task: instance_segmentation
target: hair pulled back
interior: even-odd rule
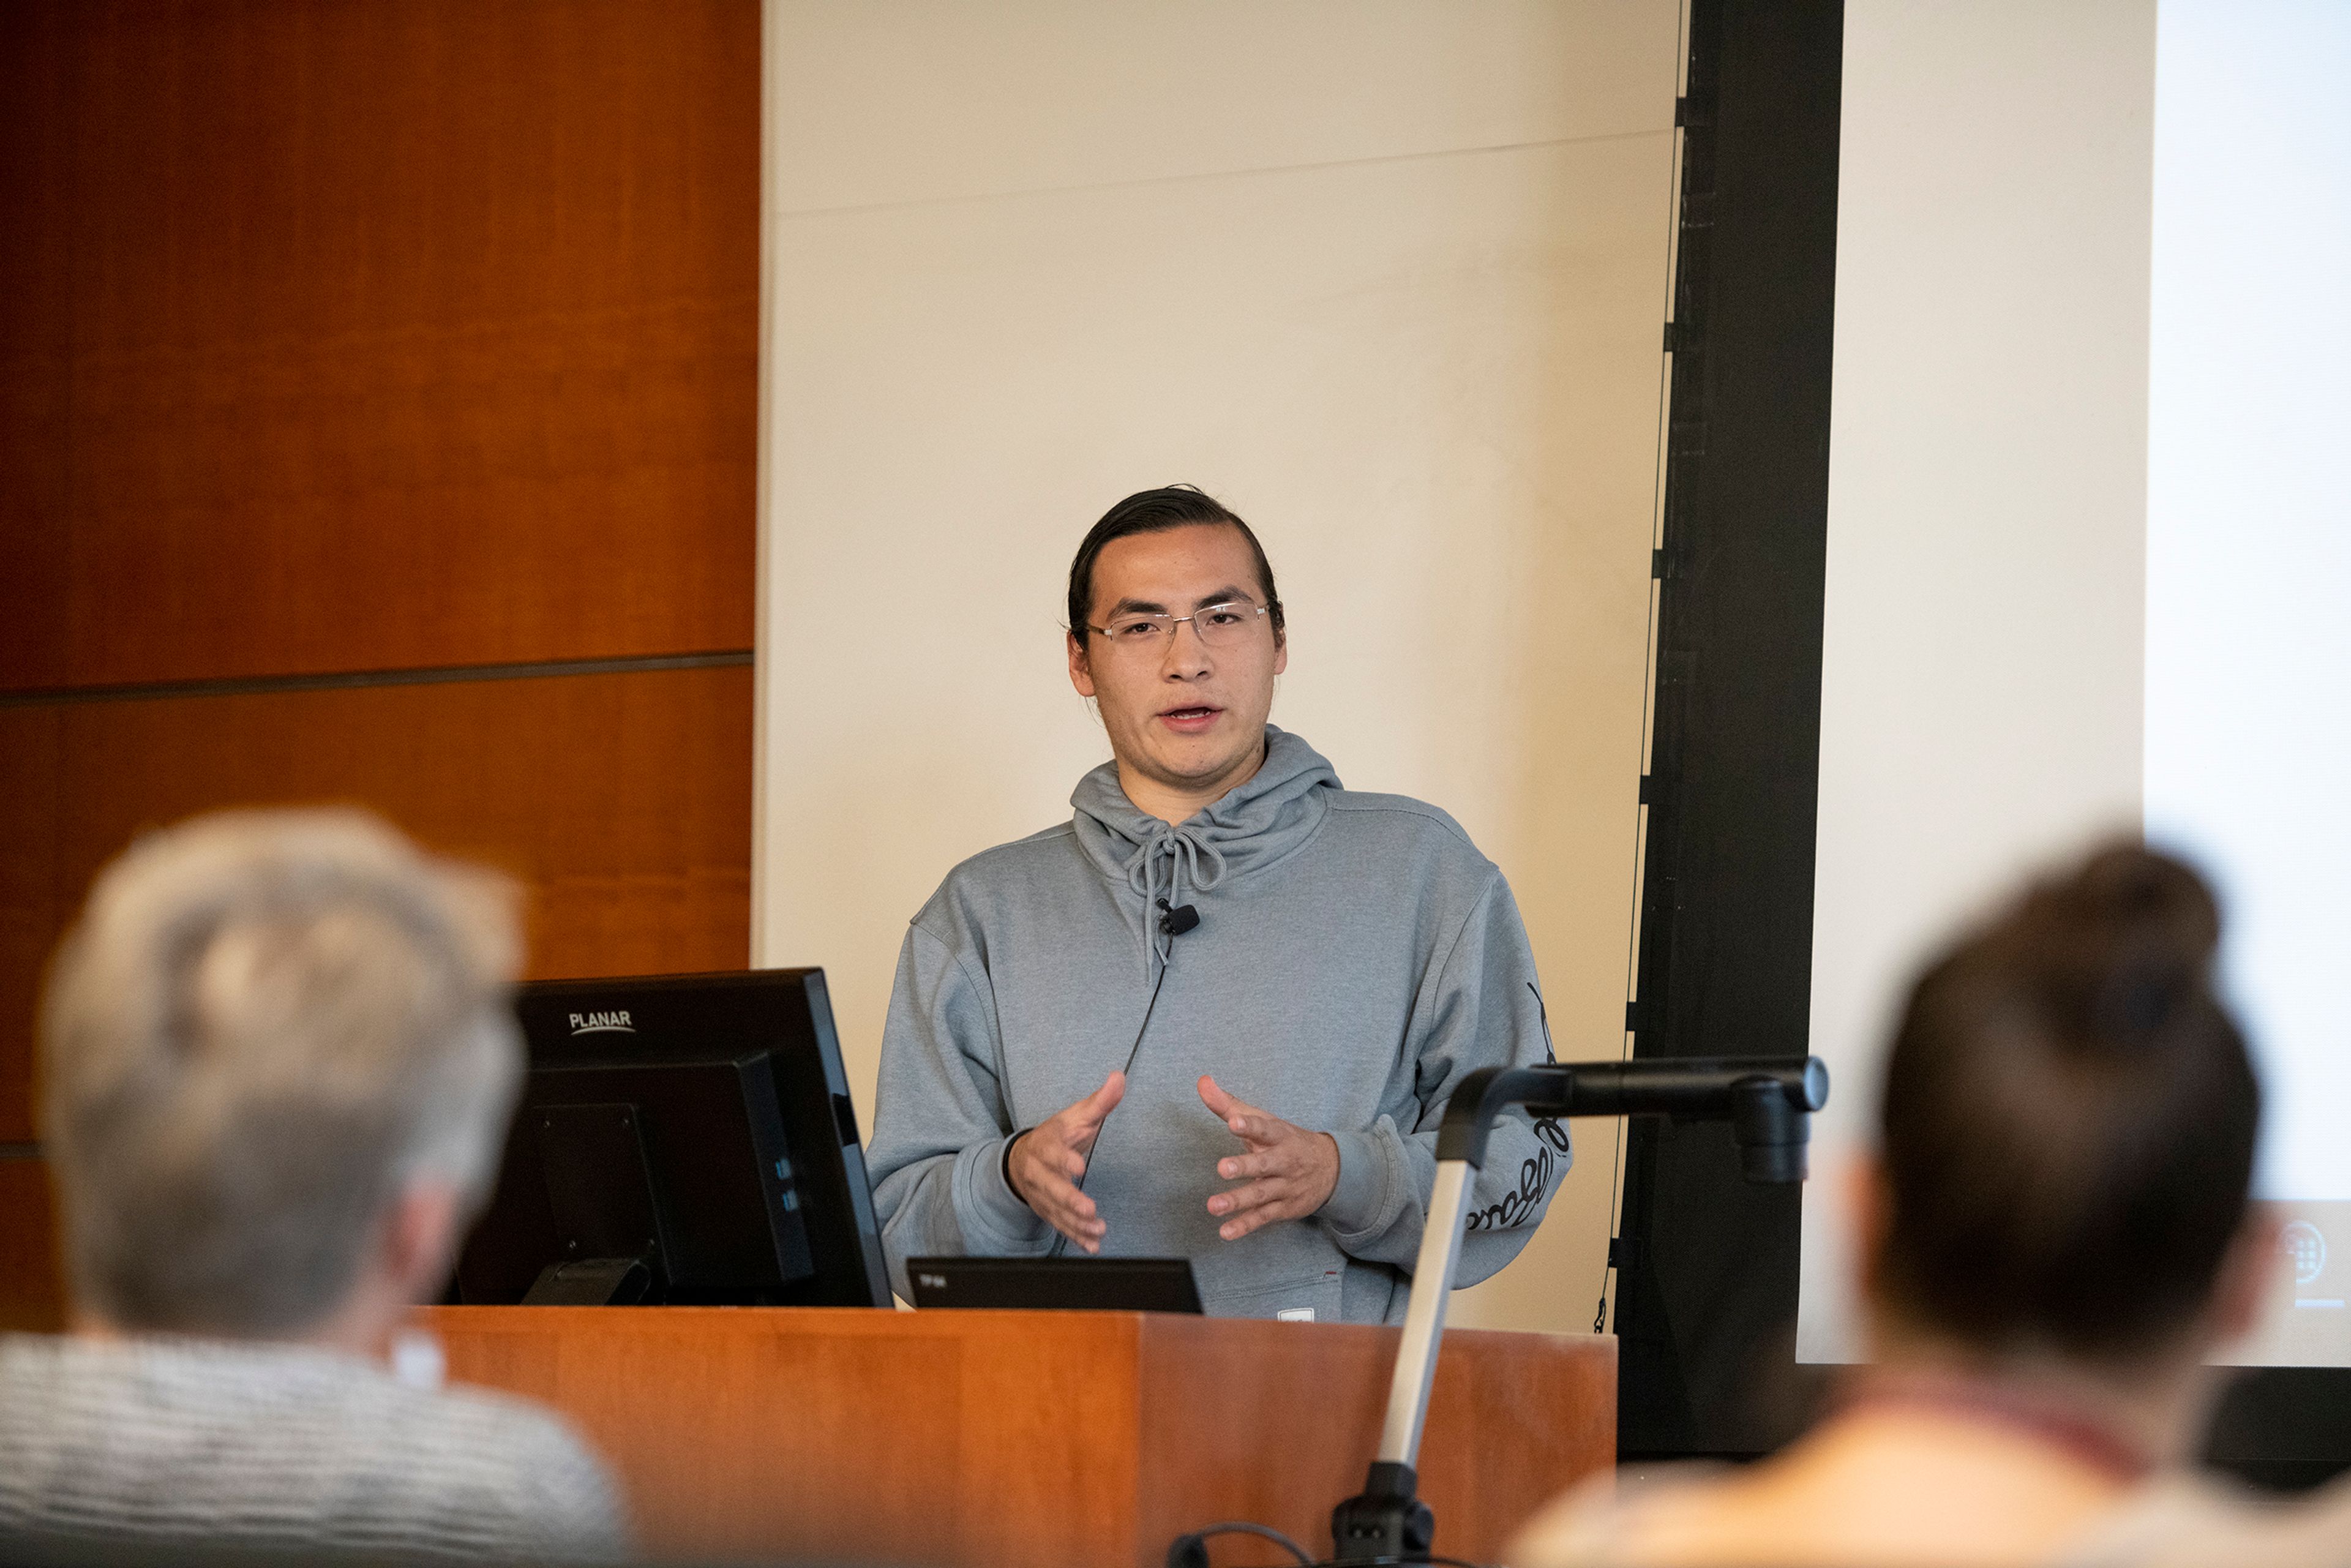
[[[2161,1348],[2191,1325],[2209,1301],[2228,1249],[2244,1218],[2260,1117],[2260,1092],[2240,1029],[2215,993],[2212,971],[2221,925],[2213,894],[2189,866],[2131,841],[2101,847],[2068,873],[2042,883],[1930,965],[1911,992],[1888,1061],[1880,1110],[1890,1210],[1876,1285],[1884,1303],[1909,1321],[1990,1350],[2041,1346],[2088,1359],[2124,1360]]]
[[[1196,525],[1228,526],[1238,529],[1249,547],[1277,641],[1285,633],[1285,615],[1265,551],[1250,527],[1238,516],[1194,486],[1179,484],[1132,494],[1113,506],[1089,529],[1073,559],[1069,577],[1067,612],[1069,631],[1083,643],[1092,620],[1092,568],[1103,548],[1118,538]]]

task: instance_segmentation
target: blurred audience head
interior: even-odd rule
[[[1987,1355],[2023,1354],[2125,1367],[2193,1351],[2243,1329],[2256,1301],[2255,1249],[2244,1243],[2262,1098],[2243,1036],[2214,987],[2221,917],[2210,889],[2187,864],[2134,842],[2115,842],[2032,886],[1931,963],[1912,990],[1887,1061],[1881,1108],[1881,1160],[1867,1289],[1881,1331]]]
[[[1652,1478],[1631,1493],[1570,1496],[1528,1530],[1510,1560],[1539,1568],[1581,1563],[1982,1564],[2137,1561],[2150,1535],[2201,1546],[2197,1561],[2231,1561],[2241,1521],[2197,1491],[2148,1484],[2188,1461],[2218,1383],[2206,1354],[2252,1326],[2273,1266],[2272,1222],[2248,1201],[2262,1099],[2244,1039],[2214,985],[2221,915],[2207,884],[2179,861],[2129,841],[2110,843],[2030,885],[1933,958],[1909,991],[1884,1071],[1878,1153],[1855,1187],[1870,1355],[1822,1422],[1780,1452],[1729,1476]]]
[[[42,1133],[57,1176],[64,1249],[78,1318],[90,1327],[245,1338],[346,1338],[388,1332],[401,1307],[441,1283],[457,1235],[488,1183],[520,1074],[520,1049],[506,1000],[520,954],[509,888],[491,873],[429,858],[378,821],[355,811],[235,812],[202,818],[140,841],[102,873],[55,961],[42,1013]]]

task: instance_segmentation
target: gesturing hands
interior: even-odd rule
[[[1340,1163],[1338,1145],[1330,1134],[1301,1128],[1233,1097],[1205,1075],[1197,1082],[1201,1099],[1247,1146],[1246,1152],[1220,1159],[1217,1174],[1226,1180],[1245,1180],[1245,1185],[1211,1197],[1206,1205],[1212,1214],[1228,1218],[1218,1231],[1224,1240],[1236,1240],[1268,1224],[1309,1216],[1318,1211],[1335,1190]]]
[[[1086,1171],[1087,1160],[1104,1120],[1123,1095],[1124,1074],[1113,1071],[1100,1090],[1018,1136],[1010,1146],[1008,1171],[1014,1192],[1053,1228],[1091,1254],[1098,1254],[1107,1226],[1098,1216],[1097,1204],[1075,1185]]]

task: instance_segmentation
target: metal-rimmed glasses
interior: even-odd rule
[[[1162,612],[1129,612],[1113,617],[1107,625],[1097,626],[1088,623],[1088,630],[1104,635],[1113,648],[1143,652],[1163,650],[1170,645],[1177,626],[1189,621],[1202,645],[1211,648],[1237,647],[1253,633],[1259,620],[1270,614],[1271,607],[1242,599],[1204,606],[1186,616],[1174,616]]]

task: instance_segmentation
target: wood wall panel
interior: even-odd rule
[[[69,329],[61,303],[70,271],[68,192],[52,172],[70,160],[64,75],[57,68],[65,28],[54,6],[0,7],[0,685],[14,679],[26,651],[57,645],[63,630],[67,473]]]
[[[57,1258],[53,1207],[47,1163],[39,1159],[0,1157],[0,1332],[52,1331],[63,1325],[64,1305]]]
[[[752,641],[758,232],[758,0],[19,0],[0,7],[0,693],[744,650]],[[28,1139],[31,1012],[47,956],[95,871],[139,830],[222,805],[340,800],[371,805],[434,847],[506,866],[529,890],[534,975],[739,967],[747,955],[751,684],[747,666],[406,686],[0,705],[0,1145]],[[0,1326],[53,1322],[57,1308],[43,1165],[0,1149]]]
[[[756,0],[384,0],[375,3],[26,0],[0,8],[0,690],[744,649],[751,639],[757,352],[759,7]]]
[[[47,962],[65,923],[65,897],[58,892],[63,833],[58,795],[66,776],[60,761],[58,710],[47,707],[0,708],[0,1144],[30,1140],[33,1136],[28,1089],[35,1006]],[[9,1268],[14,1254],[0,1254],[0,1269]]]
[[[748,958],[751,718],[751,668],[733,667],[212,697],[0,706],[0,1143],[32,1138],[27,1091],[34,1005],[46,957],[99,868],[141,831],[228,806],[348,801],[378,811],[432,848],[503,867],[529,892],[529,974],[539,977],[741,968]]]

